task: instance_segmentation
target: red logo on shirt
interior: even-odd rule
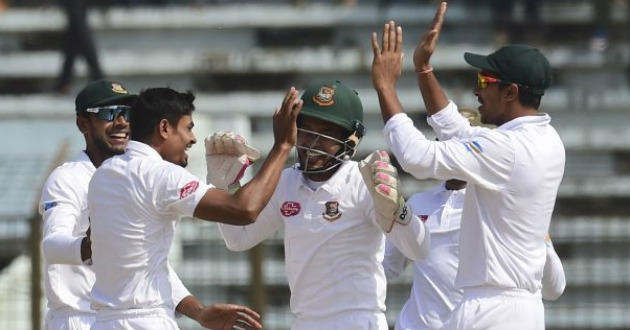
[[[422,222],[426,222],[427,221],[429,216],[427,215],[420,215],[419,217]]]
[[[300,212],[301,208],[300,204],[297,202],[289,201],[285,201],[282,205],[280,210],[282,215],[288,217],[297,215]]]
[[[180,190],[180,197],[178,198],[182,199],[188,196],[193,193],[197,190],[199,186],[199,182],[197,181],[192,181],[184,185]]]

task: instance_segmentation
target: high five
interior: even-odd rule
[[[469,182],[463,206],[459,247],[460,260],[455,285],[463,290],[463,297],[444,329],[544,329],[544,312],[541,297],[541,283],[546,253],[543,239],[549,227],[557,193],[564,172],[565,152],[563,144],[555,129],[550,124],[551,116],[538,111],[542,96],[551,82],[551,67],[545,56],[535,48],[521,45],[507,45],[488,55],[464,54],[464,60],[478,70],[478,83],[474,91],[480,104],[478,108],[482,123],[497,125],[496,129],[470,126],[467,120],[458,113],[456,105],[446,97],[429,63],[438,41],[447,7],[446,3],[441,3],[430,27],[420,40],[414,52],[414,64],[419,86],[429,115],[428,121],[441,141],[430,141],[414,126],[412,121],[404,112],[395,89],[402,65],[402,29],[391,22],[384,25],[381,48],[375,35],[371,36],[374,53],[372,79],[378,96],[385,125],[384,134],[390,148],[404,170],[417,178],[454,179]]]

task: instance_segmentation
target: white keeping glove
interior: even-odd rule
[[[374,207],[378,223],[384,232],[389,233],[392,229],[395,221],[405,226],[409,223],[412,217],[412,212],[410,207],[406,204],[404,199],[399,192],[399,180],[396,168],[392,166],[387,152],[377,150],[371,154],[359,163],[359,168],[365,183],[374,201]]]
[[[245,138],[232,132],[219,131],[205,138],[207,174],[207,182],[220,189],[231,190],[240,187],[240,180],[244,175],[246,168],[254,162],[260,157],[259,151],[250,145]]]

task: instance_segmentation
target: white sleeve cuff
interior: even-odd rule
[[[398,126],[399,126],[408,122],[413,122],[408,116],[406,113],[398,113],[390,118],[385,124],[383,131],[384,135],[388,136],[392,130]]]
[[[432,127],[439,126],[445,126],[452,122],[454,118],[455,119],[459,119],[459,114],[457,105],[453,101],[449,100],[449,101],[445,108],[441,109],[436,113],[431,116],[428,116],[427,119],[428,124]]]
[[[58,233],[52,234],[46,237],[42,243],[43,253],[48,263],[53,264],[61,264],[82,265],[83,261],[81,257],[81,244],[84,236],[78,237],[70,236]]]

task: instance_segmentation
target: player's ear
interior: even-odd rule
[[[159,136],[163,139],[166,140],[169,136],[171,132],[171,128],[170,124],[167,119],[161,119],[157,126]]]
[[[89,119],[87,116],[83,116],[80,115],[76,116],[76,123],[77,127],[82,134],[85,135],[89,130]]]
[[[515,84],[510,84],[506,89],[505,96],[506,94],[507,101],[513,101],[518,99],[519,86]]]

